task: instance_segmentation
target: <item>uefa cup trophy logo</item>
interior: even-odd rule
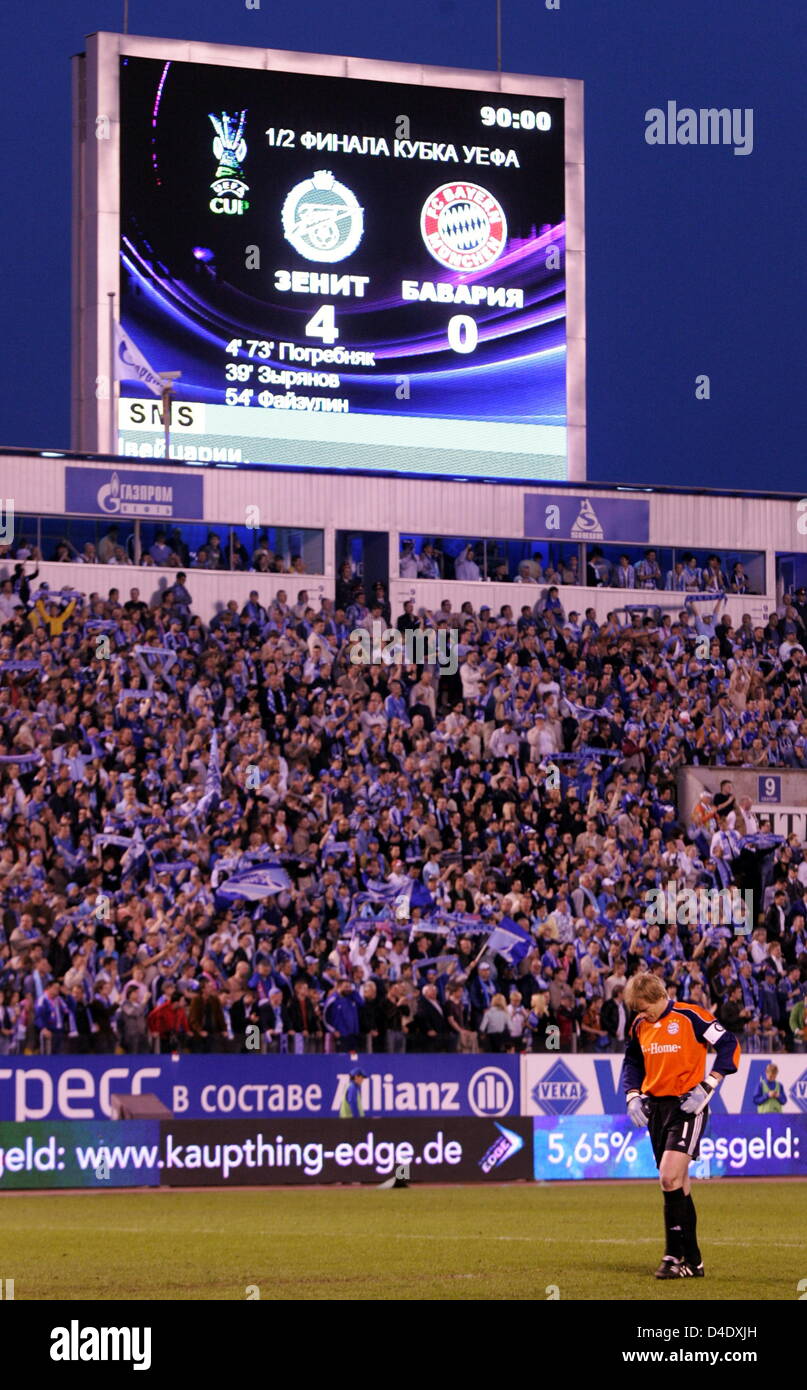
[[[223,111],[220,116],[211,113],[209,117],[216,133],[213,143],[213,152],[219,164],[211,188],[216,196],[210,202],[210,209],[216,213],[242,214],[250,205],[243,198],[250,188],[239,175],[247,152],[247,146],[244,136],[246,109],[231,116]]]

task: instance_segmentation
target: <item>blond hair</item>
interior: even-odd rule
[[[632,1009],[640,1011],[647,1006],[667,998],[667,991],[661,980],[655,975],[649,973],[635,974],[628,980],[624,993],[624,1002]]]
[[[497,1007],[501,1009],[507,1009],[507,1002],[505,998],[502,994],[498,993],[492,996],[491,1003],[491,1007]]]

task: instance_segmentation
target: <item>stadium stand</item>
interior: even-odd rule
[[[489,609],[400,614],[397,628],[450,630],[456,668],[365,662],[351,634],[389,611],[382,588],[367,602],[348,566],[333,602],[229,601],[208,625],[194,614],[193,577],[181,571],[152,607],[138,593],[89,593],[82,569],[75,589],[52,592],[37,582],[36,553],[6,550],[14,574],[0,586],[0,876],[4,903],[0,939],[0,1052],[244,1051],[423,1051],[622,1050],[627,1019],[621,991],[634,970],[653,970],[675,997],[712,1007],[748,1050],[804,1050],[807,979],[807,858],[799,836],[779,837],[732,792],[732,768],[807,768],[805,600],[797,593],[763,627],[719,617],[725,575],[720,556],[693,564],[692,587],[716,594],[713,613],[682,600],[681,611],[605,620],[565,613],[554,573],[529,576],[544,586],[533,603]],[[677,772],[684,766],[724,766],[727,780],[682,823],[677,800]],[[651,892],[670,887],[700,891],[696,920],[653,921]],[[662,578],[627,558],[637,587],[662,587]],[[702,903],[733,891],[731,914],[715,917]],[[753,892],[750,921],[740,897]],[[476,565],[472,547],[456,563]]]

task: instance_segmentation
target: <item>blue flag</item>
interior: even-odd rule
[[[404,895],[408,894],[408,900],[410,909],[417,907],[427,913],[435,907],[434,899],[422,882],[418,879],[409,883],[408,888],[404,890]]]
[[[291,881],[287,872],[279,865],[273,864],[241,870],[233,874],[217,887],[215,897],[216,903],[244,899],[251,901],[259,901],[266,897],[278,894],[291,888]]]
[[[488,940],[488,949],[499,955],[515,968],[532,948],[534,944],[529,932],[508,917],[504,917],[493,930]]]

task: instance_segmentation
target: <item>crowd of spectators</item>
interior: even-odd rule
[[[236,531],[232,530],[222,543],[220,532],[210,529],[203,543],[193,548],[185,538],[179,526],[156,529],[153,541],[142,546],[138,563],[143,566],[176,569],[194,569],[302,575],[308,572],[301,554],[283,553],[272,549],[268,532],[259,530],[249,551]],[[57,540],[46,558],[51,562],[91,565],[129,565],[136,562],[133,530],[124,535],[118,523],[110,523],[97,541],[87,540],[79,548],[67,537]],[[16,544],[0,545],[0,563],[10,560],[39,562],[43,557],[38,547],[22,539]]]
[[[587,550],[584,572],[577,551],[561,556],[555,564],[539,550],[512,565],[500,551],[496,542],[469,542],[455,555],[446,550],[441,540],[426,538],[418,549],[414,539],[403,539],[398,572],[405,579],[451,579],[467,582],[485,581],[584,586],[592,588],[614,587],[627,590],[746,594],[755,592],[742,560],[725,563],[717,554],[711,553],[700,558],[686,551],[664,571],[657,550],[650,548],[635,563],[626,552],[608,558],[602,546],[593,546]]]
[[[518,612],[444,603],[435,614],[397,614],[398,630],[431,624],[454,633],[456,670],[359,662],[349,634],[389,614],[382,585],[368,596],[346,566],[333,600],[314,610],[305,591],[263,603],[259,590],[202,622],[183,572],[151,607],[134,588],[128,595],[36,590],[22,563],[0,587],[0,1051],[290,1050],[471,1051],[622,1048],[627,1020],[621,990],[634,970],[658,973],[672,996],[712,1007],[748,1048],[804,1049],[807,982],[807,855],[799,835],[763,840],[769,827],[733,789],[731,768],[807,765],[806,657],[795,637],[807,614],[799,595],[760,627],[690,604],[662,619],[636,613],[627,624],[564,612],[556,591]],[[648,895],[660,887],[720,889],[753,883],[752,919],[654,922]],[[726,769],[720,792],[683,819],[677,801],[677,773],[684,764]],[[271,860],[288,874],[286,885],[257,901],[221,897],[229,876]],[[488,935],[502,918],[529,935],[529,950],[517,963],[487,948]]]

